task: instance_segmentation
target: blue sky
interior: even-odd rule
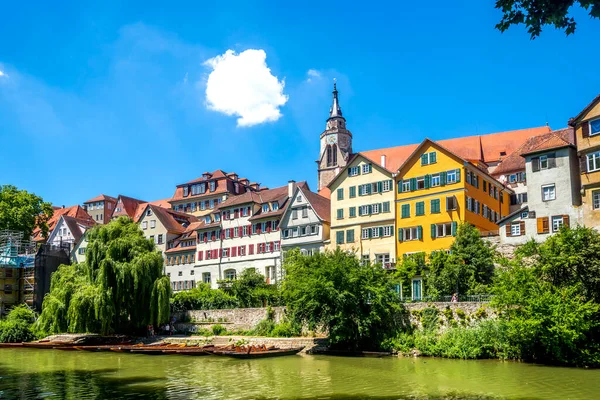
[[[12,184],[34,192],[57,205],[74,205],[102,193],[116,196],[120,193],[147,200],[171,197],[176,185],[216,169],[234,172],[270,187],[284,185],[289,179],[306,180],[315,189],[319,140],[330,105],[332,79],[337,79],[342,109],[353,134],[355,151],[413,143],[427,137],[437,139],[545,125],[559,129],[600,92],[600,52],[594,51],[600,32],[600,20],[591,20],[582,10],[574,10],[579,26],[573,37],[549,28],[534,42],[521,26],[502,34],[493,28],[500,18],[491,1],[466,0],[461,2],[303,2],[291,7],[279,2],[116,2],[106,1],[100,6],[63,2],[23,6],[16,1],[4,5],[0,34],[0,184]]]

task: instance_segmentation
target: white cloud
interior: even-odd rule
[[[0,78],[3,77],[9,78],[8,77],[7,73],[6,75],[1,69],[0,71]]]
[[[206,61],[205,64],[213,69],[208,78],[206,85],[206,99],[208,108],[225,114],[238,116],[237,126],[250,126],[270,121],[277,121],[282,115],[279,108],[288,101],[288,96],[283,93],[285,82],[272,75],[266,63],[266,54],[264,50],[249,49],[237,54],[232,50],[228,50],[222,55],[217,56]]]
[[[310,69],[307,71],[307,75],[311,77],[321,77],[321,73],[318,71],[314,69]]]

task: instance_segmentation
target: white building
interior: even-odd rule
[[[81,219],[65,215],[61,215],[59,220],[48,238],[47,243],[59,247],[68,248],[71,252],[74,248],[76,243],[78,243],[85,232],[90,228],[95,225],[95,221],[88,219]]]
[[[299,248],[302,254],[309,255],[325,251],[326,242],[329,242],[330,224],[330,200],[324,197],[312,192],[307,187],[299,187],[291,180],[288,185],[291,201],[282,216],[281,223],[281,246],[284,253],[295,248]]]
[[[524,243],[532,238],[539,242],[544,240],[550,235],[556,232],[564,225],[573,225],[581,223],[579,212],[581,203],[579,166],[572,128],[566,128],[536,138],[536,144],[520,155],[525,159],[525,168],[527,180],[527,205],[515,211],[506,217],[499,221],[501,243],[508,244],[519,244]]]

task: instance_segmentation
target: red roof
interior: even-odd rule
[[[168,232],[181,234],[185,232],[187,227],[193,222],[197,222],[198,218],[192,215],[179,212],[169,209],[154,205],[150,203],[139,205],[136,214],[135,222],[139,223],[146,209],[150,208]]]
[[[212,172],[205,172],[202,177],[189,181],[183,184],[177,185],[176,190],[173,196],[169,201],[171,202],[185,200],[191,200],[216,195],[214,194],[233,193],[234,191],[233,184],[237,182],[239,186],[240,193],[244,193],[248,185],[241,182],[244,178],[236,180],[233,179],[238,175],[235,173],[227,173],[219,169]],[[191,185],[210,181],[216,181],[216,188],[212,192],[207,189],[205,193],[193,195],[190,192],[188,196],[183,197],[184,187]]]
[[[302,190],[301,188],[303,194],[307,200],[311,205],[318,216],[324,221],[329,223],[331,222],[330,211],[330,199],[322,196],[309,190]]]
[[[492,173],[495,176],[505,175],[514,172],[525,170],[525,160],[522,155],[538,151],[567,146],[574,143],[574,128],[565,128],[560,130],[550,132],[535,136],[528,139],[517,149],[505,158]]]
[[[486,163],[498,162],[503,157],[513,152],[530,137],[551,131],[548,126],[503,132],[482,135],[440,140],[434,141],[463,159],[471,161],[482,161]],[[361,152],[365,157],[378,164],[381,165],[381,156],[386,155],[386,169],[391,172],[397,172],[398,169],[417,148],[420,144],[410,144],[407,145]]]
[[[93,222],[92,218],[80,205],[77,205],[66,208],[55,209],[52,216],[47,223],[48,227],[48,234],[50,234],[55,227],[59,220],[63,215],[83,220],[88,220]],[[33,232],[32,236],[34,241],[41,242],[45,241],[47,239],[42,236],[40,227],[36,227]]]
[[[141,204],[147,203],[145,201],[129,197],[123,195],[119,195],[117,202],[118,205],[120,201],[122,205],[121,211],[117,211],[116,206],[111,216],[113,218],[120,216],[128,216],[135,220],[136,211],[138,206]]]
[[[83,219],[71,217],[67,215],[63,215],[62,217],[67,225],[76,242],[78,242],[81,237],[86,232],[84,231],[96,224],[94,220]],[[80,229],[79,225],[82,225],[87,228],[83,230]]]
[[[117,200],[116,198],[102,194],[98,196],[84,202],[83,204],[86,204],[94,202],[105,201],[107,200],[116,202]]]

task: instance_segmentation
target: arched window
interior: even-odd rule
[[[236,278],[236,270],[232,269],[229,269],[224,271],[224,275],[226,280],[235,280]]]
[[[332,154],[333,152],[332,161],[332,165],[337,165],[337,146],[335,143],[332,148]]]
[[[327,166],[332,166],[332,160],[333,156],[332,153],[332,149],[331,145],[327,145],[326,150],[326,154],[327,160],[326,158],[327,164]]]

